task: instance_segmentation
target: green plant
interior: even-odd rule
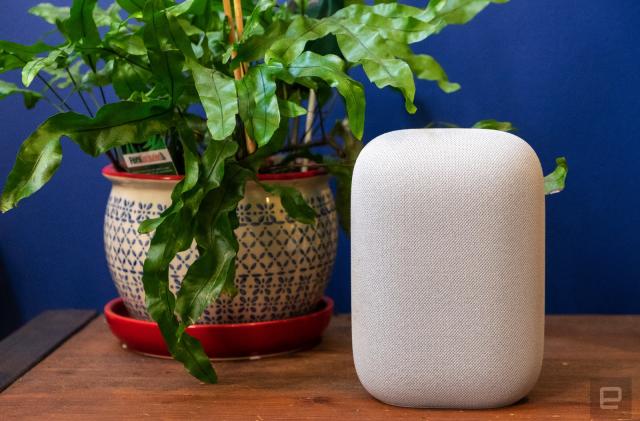
[[[416,112],[414,77],[435,81],[445,93],[458,89],[431,55],[414,54],[409,46],[441,31],[447,25],[464,24],[491,3],[502,3],[506,0],[432,0],[423,8],[384,2],[372,5],[346,0],[305,1],[246,0],[233,12],[243,25],[233,21],[228,0],[120,0],[103,10],[95,0],[73,0],[71,8],[42,4],[29,11],[56,26],[64,41],[53,46],[42,41],[28,46],[0,40],[0,73],[21,68],[24,89],[3,81],[0,85],[0,98],[13,94],[23,95],[27,108],[44,99],[60,112],[45,120],[23,143],[0,200],[0,208],[4,213],[38,190],[54,175],[62,160],[61,139],[66,136],[93,157],[106,153],[117,167],[113,149],[144,142],[155,136],[167,136],[181,157],[176,164],[185,176],[172,193],[173,204],[158,218],[141,223],[140,232],[154,233],[144,268],[144,285],[150,314],[158,322],[171,353],[199,380],[214,383],[217,377],[199,343],[185,332],[185,327],[197,320],[208,304],[222,293],[233,293],[234,263],[238,245],[233,233],[237,224],[235,209],[247,180],[255,180],[258,170],[280,171],[311,163],[328,168],[338,178],[338,203],[342,221],[347,229],[351,167],[360,149],[364,128],[364,86],[349,76],[349,70],[360,65],[377,88],[393,87],[404,97],[407,112]],[[180,292],[175,297],[168,288],[168,264],[177,253],[189,247],[195,239],[201,254],[183,280]],[[289,215],[305,223],[314,223],[315,215],[297,190],[262,184],[267,191],[280,196]],[[337,93],[344,101],[347,118],[329,127],[324,119]],[[66,90],[78,94],[86,114],[75,113],[66,100]],[[41,91],[28,90],[36,80],[44,87]],[[278,153],[287,153],[280,161],[271,158]],[[324,148],[325,154],[313,153],[314,148]],[[306,114],[305,131],[299,124]],[[108,103],[114,92],[118,101]]]

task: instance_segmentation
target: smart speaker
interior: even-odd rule
[[[544,185],[540,162],[531,147],[519,137],[501,131],[474,129],[417,129],[390,132],[376,138],[366,145],[356,162],[352,182],[352,314],[354,362],[359,379],[368,392],[381,401],[394,405],[412,407],[485,408],[504,406],[523,398],[533,387],[541,369],[544,334]]]

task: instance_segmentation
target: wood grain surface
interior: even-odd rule
[[[58,310],[46,311],[37,316],[15,332],[0,342],[0,391],[2,391],[39,362],[68,338],[84,326],[97,315],[94,310],[71,310]]]
[[[0,395],[0,419],[54,419],[69,420],[122,419],[299,420],[484,420],[491,419],[514,420],[590,420],[590,383],[592,379],[615,377],[633,379],[633,416],[637,419],[640,413],[640,316],[547,316],[547,335],[543,368],[540,380],[529,397],[510,407],[492,410],[426,410],[398,408],[383,404],[370,397],[357,380],[351,354],[349,316],[338,316],[333,320],[322,344],[313,349],[288,356],[251,361],[216,362],[221,382],[214,386],[201,384],[186,374],[180,365],[171,360],[150,358],[124,350],[110,334],[102,317],[95,320]],[[632,414],[626,413],[615,418],[630,418]]]

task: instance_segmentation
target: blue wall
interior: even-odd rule
[[[485,117],[511,121],[519,128],[518,133],[536,149],[547,172],[552,169],[555,156],[566,155],[571,165],[569,187],[563,194],[547,198],[547,311],[554,313],[640,313],[640,213],[639,176],[640,150],[637,128],[640,114],[640,2],[633,0],[606,2],[591,0],[543,0],[535,1],[513,1],[507,5],[491,6],[469,25],[449,28],[419,48],[439,58],[452,80],[462,84],[462,91],[447,96],[430,83],[418,82],[418,113],[410,117],[403,111],[402,101],[393,91],[368,89],[366,138],[399,128],[423,126],[432,120],[454,122],[466,126]],[[110,281],[102,251],[101,224],[109,185],[98,173],[106,160],[86,157],[65,141],[63,165],[49,185],[14,211],[0,216],[0,322],[0,331],[27,319],[48,308],[99,307],[116,293]],[[33,111],[23,111],[20,100],[12,98],[0,103],[0,123],[3,151],[0,155],[0,184],[10,170],[19,144],[52,110],[44,103]],[[25,13],[36,1],[7,2],[0,17],[0,38],[33,43],[48,27]],[[342,237],[334,276],[329,291],[342,311],[349,310],[349,243]]]

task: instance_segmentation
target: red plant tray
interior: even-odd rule
[[[232,359],[255,358],[290,352],[311,347],[319,343],[323,333],[329,324],[335,304],[331,298],[325,296],[314,312],[306,315],[280,320],[250,323],[226,324],[211,324],[193,325],[187,328],[186,332],[200,341],[209,357],[213,359]],[[153,322],[134,319],[129,316],[121,298],[117,298],[107,303],[104,308],[105,317],[112,332],[127,348],[144,354],[168,358],[169,354],[157,324]]]

